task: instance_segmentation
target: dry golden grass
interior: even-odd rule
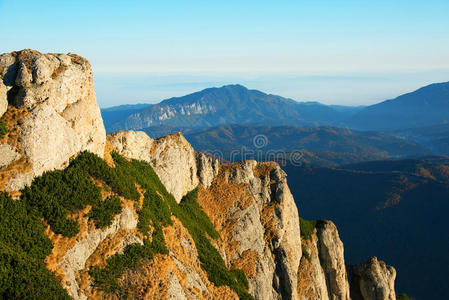
[[[116,150],[111,143],[107,140],[106,141],[104,151],[104,159],[110,167],[115,167],[115,164],[113,159],[111,153]]]
[[[0,139],[0,143],[6,143],[17,150],[21,158],[4,168],[0,169],[0,190],[5,190],[6,186],[10,180],[18,175],[30,172],[32,168],[32,165],[30,161],[25,155],[23,150],[20,144],[20,133],[18,127],[19,124],[23,123],[24,118],[30,113],[24,109],[18,109],[9,104],[6,112],[1,119],[8,129],[8,133],[4,137]]]
[[[63,65],[60,65],[59,67],[54,70],[51,76],[52,79],[56,79],[58,77],[60,73],[65,72],[63,71],[67,70],[67,66]]]
[[[69,53],[71,54],[68,55],[72,58],[71,59],[72,64],[77,64],[82,65],[86,63],[88,63],[88,61],[84,58],[76,54]]]
[[[231,268],[234,269],[239,269],[243,271],[249,280],[250,279],[254,278],[257,274],[257,263],[260,258],[258,254],[252,250],[250,249],[243,252],[240,258],[236,259],[231,262]]]
[[[317,295],[315,291],[312,287],[314,279],[312,275],[312,265],[308,259],[303,255],[301,259],[299,269],[298,267],[297,282],[298,299],[316,299]],[[307,249],[315,249],[315,248],[310,240],[302,240],[302,244],[306,246]],[[314,253],[309,253],[310,256]]]
[[[200,299],[238,299],[238,297],[228,286],[216,287],[208,280],[207,275],[201,267],[197,254],[194,241],[177,218],[172,217],[173,225],[164,228],[163,231],[165,240],[171,255],[156,254],[152,260],[146,260],[136,269],[127,271],[120,280],[122,285],[131,298],[136,299],[168,299],[168,295],[170,280],[175,275],[183,290],[186,291]],[[203,292],[188,283],[188,275],[193,272],[197,273],[206,287],[207,292]],[[184,270],[177,265],[175,258],[182,263]],[[184,247],[185,243],[191,245],[191,247]]]

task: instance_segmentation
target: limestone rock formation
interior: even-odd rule
[[[300,237],[298,211],[286,181],[286,175],[276,163],[259,163],[255,161],[247,161],[239,163],[223,164],[201,153],[195,153],[190,145],[179,133],[156,140],[151,139],[144,132],[124,131],[108,135],[108,140],[116,151],[128,158],[141,159],[150,163],[169,191],[177,196],[178,203],[183,195],[200,183],[198,201],[222,237],[222,241],[215,244],[228,266],[243,270],[249,281],[249,292],[257,299],[329,299],[347,300],[351,299],[347,273],[344,261],[344,250],[336,226],[330,221],[320,223],[313,235],[311,241],[302,241],[309,258],[303,257]],[[168,295],[174,293],[181,298],[192,298],[192,292],[188,292],[185,285],[181,289],[183,276],[175,266],[162,270],[159,262],[145,267],[142,274],[150,274],[155,268],[160,272],[166,272],[160,284],[166,286]],[[182,260],[175,256],[176,266],[181,268]]]
[[[200,183],[207,187],[209,186],[218,171],[218,161],[212,159],[202,154],[195,154],[193,148],[181,134],[177,133],[155,140],[152,139],[142,131],[121,131],[108,135],[107,139],[118,153],[128,158],[146,161],[151,164],[158,176],[169,192],[173,194],[178,204],[183,196],[196,187]]]
[[[10,160],[4,160],[3,164],[1,189],[12,190],[18,190],[31,182],[34,177],[41,175],[44,171],[62,168],[68,164],[70,158],[85,150],[95,153],[101,157],[103,156],[105,140],[105,132],[93,85],[93,81],[91,67],[88,61],[74,54],[44,54],[31,50],[23,50],[18,52],[0,55],[0,114],[9,131],[3,139],[1,149],[9,153]]]
[[[350,291],[344,261],[344,249],[335,225],[330,221],[320,221],[310,239],[302,241],[304,248],[307,253],[303,255],[299,269],[298,278],[298,298],[303,299],[333,299],[350,300]]]
[[[396,298],[394,286],[394,282],[396,277],[396,271],[393,267],[386,265],[383,261],[378,261],[376,257],[374,257],[358,265],[348,266],[351,285],[351,295],[353,300],[395,300]]]
[[[219,174],[215,177],[209,189],[200,188],[198,200],[223,238],[223,243],[218,245],[224,259],[230,267],[244,270],[249,282],[249,292],[257,299],[297,299],[297,275],[299,263],[301,256],[301,247],[298,212],[292,196],[287,186],[285,174],[276,163],[258,163],[253,160],[240,163],[224,164],[220,166]]]
[[[207,188],[211,185],[213,180],[218,174],[219,168],[219,164],[218,159],[208,156],[206,154],[199,152],[200,153],[196,153],[197,169],[197,173],[199,181],[203,186]]]
[[[301,260],[298,272],[298,299],[304,300],[308,299],[325,300],[329,300],[329,298],[326,281],[326,275],[320,261],[318,250],[318,239],[316,234],[313,234],[310,240],[302,240],[303,249],[304,251]]]
[[[346,300],[350,299],[349,294],[349,286],[345,267],[343,243],[340,240],[336,226],[331,222],[327,222],[317,227],[318,244],[318,248],[320,260],[325,273],[326,274],[329,299],[334,300]]]

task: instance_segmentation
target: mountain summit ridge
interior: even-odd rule
[[[388,100],[366,107],[354,115],[346,121],[347,125],[354,128],[366,130],[397,130],[444,124],[449,123],[449,82],[442,82],[440,83],[434,83],[420,88],[412,92],[401,95],[393,99]]]
[[[327,123],[329,119],[340,119],[346,114],[322,104],[313,102],[298,102],[292,99],[286,98],[249,89],[241,85],[227,85],[217,88],[208,88],[201,91],[180,97],[174,97],[149,106],[140,111],[130,115],[107,129],[110,132],[121,130],[139,130],[153,126],[165,126],[199,128],[231,124],[277,124],[281,125],[294,124],[312,125]]]

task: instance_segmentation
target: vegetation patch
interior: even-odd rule
[[[49,270],[45,268],[44,261],[45,257],[51,253],[52,248],[52,244],[48,237],[44,234],[44,227],[41,221],[37,215],[28,211],[24,202],[14,200],[6,193],[0,193],[0,294],[0,298],[5,299],[70,299],[66,292],[62,287],[59,281]]]
[[[1,120],[0,121],[0,138],[2,138],[8,133],[8,129],[5,123]]]
[[[410,300],[409,296],[405,294],[399,294],[396,299],[399,300]]]
[[[300,218],[300,231],[301,237],[305,240],[311,240],[312,234],[313,234],[316,227],[322,225],[327,224],[327,221],[325,220],[317,220],[311,221],[305,220],[302,218]]]
[[[311,260],[310,254],[309,253],[303,244],[302,246],[301,244],[302,249],[302,253],[305,258],[309,261]]]
[[[122,212],[121,200],[117,197],[113,196],[109,197],[103,201],[101,201],[95,206],[91,210],[88,215],[90,219],[93,219],[97,228],[103,228],[111,225],[113,221],[114,217]]]
[[[155,252],[152,243],[148,242],[148,240],[144,240],[144,244],[131,244],[126,247],[123,254],[116,254],[108,258],[106,267],[102,269],[97,267],[90,267],[89,274],[94,280],[94,286],[100,290],[111,293],[118,291],[121,287],[117,279],[121,277],[125,270],[131,268],[136,268],[141,260],[145,258],[152,259]]]
[[[71,212],[83,209],[87,205],[91,205],[92,209],[89,215],[94,221],[99,228],[110,225],[114,215],[120,212],[118,201],[111,199],[102,200],[100,187],[96,186],[89,177],[103,181],[110,186],[113,191],[126,198],[133,199],[138,199],[139,195],[133,181],[126,176],[128,175],[119,170],[109,167],[107,163],[94,154],[87,152],[83,152],[74,160],[73,160],[65,170],[58,170],[44,173],[42,176],[35,179],[30,187],[26,187],[22,193],[22,199],[31,211],[46,220],[54,232],[69,237],[75,236],[79,230],[79,226],[77,222],[66,217]]]

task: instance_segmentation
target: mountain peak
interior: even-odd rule
[[[249,90],[248,88],[242,85],[238,84],[227,84],[229,85],[224,85],[220,88],[225,89],[236,89],[245,90]]]
[[[354,128],[368,130],[395,130],[420,127],[443,124],[449,122],[449,82],[429,84],[414,91],[380,103],[366,107],[356,114],[348,121],[348,125]]]
[[[140,130],[151,127],[202,128],[229,124],[278,125],[308,125],[329,124],[329,120],[341,119],[339,111],[316,102],[304,103],[299,103],[294,100],[248,88],[239,84],[230,84],[219,87],[208,88],[185,96],[171,98],[132,114],[108,128],[108,132],[131,129]]]

